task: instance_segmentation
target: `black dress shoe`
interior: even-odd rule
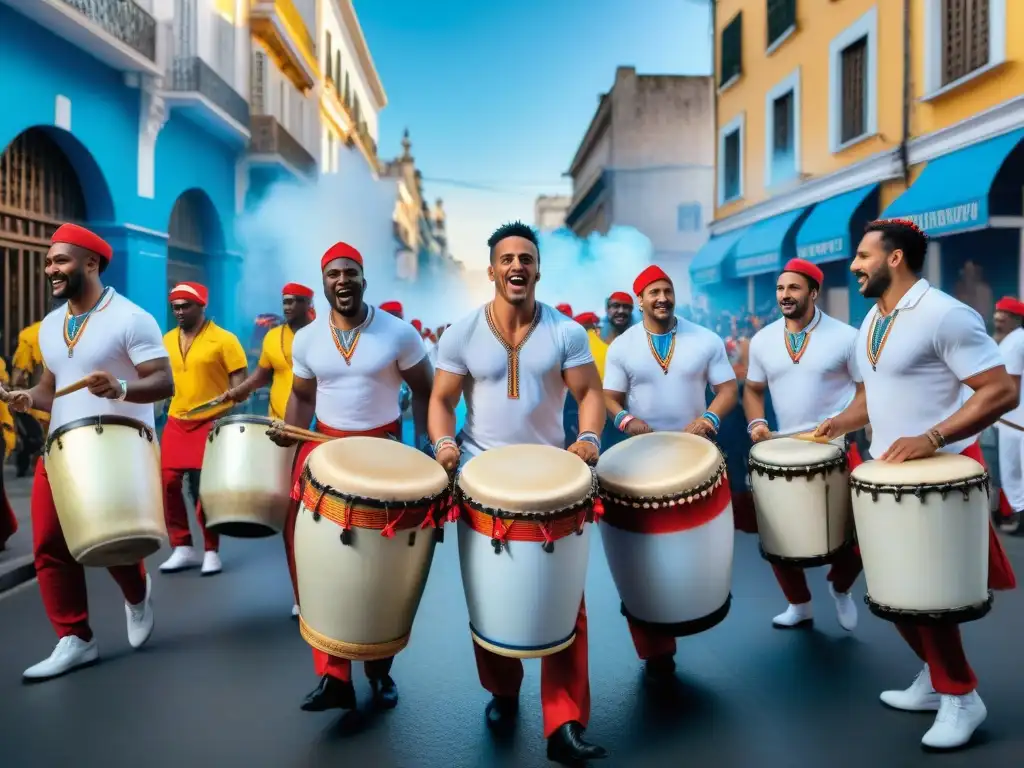
[[[662,682],[672,677],[675,673],[676,665],[673,655],[667,655],[648,659],[645,663],[645,675],[648,681],[657,682]]]
[[[549,760],[568,766],[576,766],[583,762],[607,757],[607,750],[600,746],[589,743],[583,739],[583,727],[579,722],[571,721],[561,726],[548,740],[547,747],[547,756]]]
[[[486,706],[485,711],[486,722],[491,728],[500,729],[509,728],[514,724],[518,714],[519,706],[518,697],[508,697],[494,696]]]
[[[302,711],[313,712],[321,712],[333,709],[354,709],[356,705],[356,698],[354,688],[351,682],[343,682],[325,674],[318,685],[305,699],[301,706]]]
[[[370,679],[371,687],[373,691],[373,702],[375,706],[381,709],[392,709],[396,707],[398,703],[398,692],[396,684],[390,676],[386,676],[380,679]]]

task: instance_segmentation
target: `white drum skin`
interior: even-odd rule
[[[489,536],[476,532],[463,518],[458,522],[458,539],[461,571],[472,632],[497,654],[514,657],[537,657],[557,652],[575,640],[574,628],[584,592],[590,546],[591,524],[584,524],[582,535],[572,535],[555,540],[553,552],[545,552],[541,542],[523,541],[505,541],[500,554],[496,554]]]
[[[105,416],[70,422],[50,436],[44,462],[60,524],[70,553],[84,567],[108,567],[135,564],[159,550],[168,540],[164,517],[159,448],[153,431],[140,422],[125,417]]]
[[[207,528],[221,535],[243,538],[256,538],[274,535],[282,531],[290,501],[292,468],[296,447],[283,448],[273,443],[266,433],[273,422],[269,418],[245,415],[235,415],[219,420],[210,433],[204,454],[199,491]]]
[[[847,464],[844,450],[834,443],[817,443],[789,438],[777,438],[755,444],[750,451],[750,482],[757,518],[762,554],[768,561],[807,567],[825,563],[852,541],[852,517]]]
[[[877,461],[867,462],[852,472],[853,510],[871,610],[886,619],[899,620],[903,611],[911,621],[914,613],[950,615],[950,622],[971,619],[952,617],[955,612],[972,609],[983,614],[991,600],[988,586],[990,525],[987,474],[982,466],[970,458],[942,452],[930,458],[894,464]],[[927,487],[963,481],[960,489],[953,489],[944,494]],[[914,492],[926,488],[920,499]],[[903,491],[898,499],[892,489]]]

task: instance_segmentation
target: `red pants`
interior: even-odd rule
[[[545,738],[549,737],[566,722],[575,721],[586,727],[590,713],[590,691],[588,665],[588,640],[585,601],[582,600],[575,625],[576,639],[567,649],[541,659],[541,695]],[[514,698],[518,696],[523,677],[522,660],[496,655],[473,643],[478,672],[482,686],[494,696]]]
[[[845,593],[849,591],[863,569],[860,556],[856,547],[851,546],[837,555],[830,568],[827,578],[837,593]],[[773,564],[772,568],[779,584],[789,603],[797,605],[812,601],[803,567]]]
[[[319,445],[313,442],[302,442],[298,447],[292,473],[293,491],[283,531],[283,538],[288,568],[293,589],[295,603],[299,604],[296,567],[294,552],[294,529],[300,506],[298,485],[309,454]],[[313,647],[314,670],[318,676],[327,675],[345,682],[351,682],[351,660],[331,655]],[[317,431],[333,437],[360,436],[373,436],[378,437],[397,436],[397,422],[376,429],[364,432],[348,432],[331,428],[317,420]],[[383,678],[389,674],[393,661],[392,657],[364,663],[364,670],[368,678],[373,679]]]
[[[641,625],[635,623],[627,618],[627,622],[632,639],[639,658],[645,661],[662,657],[670,657],[674,656],[677,648],[676,643],[677,638],[652,631]]]
[[[217,420],[191,421],[169,418],[161,439],[161,464],[165,519],[171,547],[192,546],[193,540],[189,525],[188,514],[183,493],[183,481],[186,476],[196,478],[201,470],[207,437]],[[219,535],[207,530],[201,505],[198,499],[198,481],[194,481],[191,489],[196,501],[196,515],[203,535],[205,550],[217,552],[219,546]]]
[[[65,542],[42,457],[37,462],[30,499],[35,567],[45,611],[59,638],[75,635],[87,642],[93,637],[88,621],[88,610],[85,569],[73,559]],[[144,601],[146,592],[146,574],[144,564],[140,561],[137,565],[112,567],[107,569],[120,587],[126,601],[134,606]]]

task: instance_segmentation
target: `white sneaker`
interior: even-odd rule
[[[206,551],[203,557],[201,575],[205,576],[214,575],[220,573],[222,569],[222,563],[218,553],[214,551]]]
[[[128,641],[132,648],[138,649],[147,642],[151,635],[154,627],[154,615],[151,600],[151,578],[147,572],[146,579],[146,593],[143,602],[137,605],[132,605],[126,602],[125,607]]]
[[[942,697],[933,688],[928,665],[926,664],[906,690],[886,690],[880,696],[881,701],[889,707],[900,710],[914,712],[939,710]]]
[[[955,749],[968,743],[976,730],[987,718],[987,709],[977,692],[974,691],[964,696],[942,695],[939,710],[934,723],[922,738],[922,746],[934,749]]]
[[[200,566],[201,560],[191,545],[175,547],[171,555],[164,563],[159,566],[159,570],[164,573],[170,573],[179,572]]]
[[[39,681],[54,678],[62,675],[84,666],[94,663],[98,660],[98,648],[95,638],[87,642],[75,636],[67,636],[60,639],[49,657],[24,671],[23,676],[24,680]]]
[[[845,593],[837,593],[830,582],[829,590],[835,602],[838,621],[841,627],[848,631],[852,631],[856,628],[858,621],[858,611],[856,603],[849,592]]]
[[[300,609],[298,604],[294,604],[292,608],[291,614],[292,618],[298,618],[300,615]]]
[[[785,612],[773,618],[772,623],[775,628],[793,628],[812,623],[813,619],[812,606],[810,602],[800,604],[790,604]]]

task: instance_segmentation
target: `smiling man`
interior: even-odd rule
[[[46,257],[45,274],[51,285],[54,300],[68,303],[44,317],[39,335],[44,367],[39,381],[31,390],[0,393],[14,411],[24,412],[33,407],[50,412],[53,431],[77,420],[112,415],[128,417],[154,428],[154,403],[171,396],[173,389],[172,375],[155,318],[102,283],[101,276],[114,256],[111,246],[91,231],[68,223],[57,229]],[[85,570],[69,553],[43,460],[38,459],[31,495],[31,516],[36,572],[44,608],[59,639],[51,655],[22,673],[28,682],[52,678],[95,662],[100,657],[89,621]],[[108,568],[124,597],[129,645],[136,649],[148,641],[155,621],[150,600],[150,581],[143,562]],[[88,377],[89,387],[55,399],[55,391]]]
[[[603,337],[605,343],[610,344],[632,326],[633,322],[634,301],[631,295],[622,291],[616,291],[609,296],[606,303],[606,314],[608,325]]]

